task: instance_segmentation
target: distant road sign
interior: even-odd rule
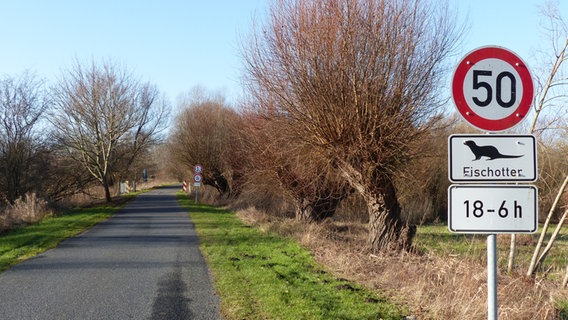
[[[520,122],[529,113],[534,93],[534,87],[532,77],[526,64],[513,52],[501,47],[489,46],[476,49],[466,55],[457,66],[453,76],[452,87],[452,95],[457,108],[464,119],[472,125],[482,130],[489,131],[501,131],[511,128]]]
[[[530,185],[482,185],[468,184],[466,185],[452,185],[448,190],[448,227],[451,232],[466,233],[494,234],[503,233],[535,233],[538,227],[537,218],[537,187]]]
[[[202,176],[199,174],[195,174],[194,177],[194,182],[197,183],[201,183],[202,181]]]
[[[449,180],[453,182],[533,182],[537,180],[537,164],[536,141],[535,137],[531,135],[474,135],[454,134],[449,137],[448,146]]]
[[[202,166],[198,164],[199,165],[195,165],[194,168],[194,173],[197,174],[202,173],[203,169],[203,167]]]

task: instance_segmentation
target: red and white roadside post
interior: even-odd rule
[[[496,234],[534,233],[538,229],[537,210],[538,193],[535,186],[518,183],[536,181],[536,146],[530,146],[535,137],[531,135],[451,135],[448,142],[449,181],[461,183],[451,185],[448,190],[448,227],[451,232],[483,234],[487,234],[488,320],[496,320],[498,315],[497,294],[497,253]],[[534,94],[534,85],[527,65],[514,53],[504,48],[495,46],[488,46],[473,50],[460,61],[455,70],[452,83],[452,96],[459,113],[471,125],[487,133],[503,131],[511,128],[523,120],[530,110]],[[489,182],[493,184],[480,184]]]
[[[185,180],[183,180],[182,189],[183,192],[186,193],[187,193],[188,188],[187,181]]]

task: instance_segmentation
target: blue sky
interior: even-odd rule
[[[30,70],[52,82],[77,59],[86,62],[110,59],[124,65],[140,79],[154,83],[174,104],[178,95],[198,85],[210,90],[223,90],[230,102],[235,102],[242,93],[239,77],[242,71],[239,45],[240,39],[249,32],[253,16],[261,17],[266,11],[268,1],[257,0],[70,0],[0,0],[0,74],[18,75],[25,70]],[[450,0],[451,4],[457,8],[460,19],[468,18],[470,27],[458,52],[456,61],[472,49],[486,45],[499,45],[514,51],[522,57],[530,66],[532,51],[540,45],[546,44],[539,28],[538,6],[544,1],[534,0]],[[568,4],[561,4],[563,15],[568,21]]]

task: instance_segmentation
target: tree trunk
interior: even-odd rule
[[[404,224],[401,218],[401,210],[392,181],[388,176],[381,179],[373,179],[369,182],[363,181],[361,173],[345,162],[340,165],[341,173],[355,190],[362,196],[367,205],[369,217],[369,237],[368,242],[372,252],[385,252],[403,250],[410,250],[412,246],[412,240],[416,232],[416,226],[412,226]]]
[[[211,175],[211,177],[204,177],[202,183],[204,185],[209,185],[215,188],[219,193],[221,195],[229,197],[233,195],[232,194],[231,186],[228,180],[223,174],[216,172]]]
[[[333,198],[335,197],[330,197],[328,198],[323,198],[312,200],[304,199],[299,201],[300,204],[296,206],[296,213],[295,215],[297,220],[304,221],[310,223],[323,221],[324,219],[332,217],[335,213],[339,204],[344,197]]]
[[[298,205],[297,203],[296,207],[295,216],[297,220],[302,221],[308,223],[312,223],[315,219],[313,208],[307,200],[300,200]]]
[[[102,183],[104,189],[105,197],[106,202],[109,203],[112,201],[112,197],[111,196],[109,183],[106,177],[103,176]]]
[[[403,250],[410,250],[412,245],[412,240],[416,231],[416,227],[412,226],[404,225],[401,219],[401,209],[396,196],[392,183],[387,182],[381,193],[375,193],[368,190],[363,196],[367,204],[369,215],[369,237],[368,241],[372,252],[383,252]]]

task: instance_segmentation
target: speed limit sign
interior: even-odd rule
[[[502,47],[489,46],[476,49],[466,55],[457,66],[453,76],[452,87],[452,95],[457,108],[464,119],[472,125],[482,130],[489,131],[503,131],[516,125],[529,113],[534,93],[533,81],[527,65],[514,53]]]

